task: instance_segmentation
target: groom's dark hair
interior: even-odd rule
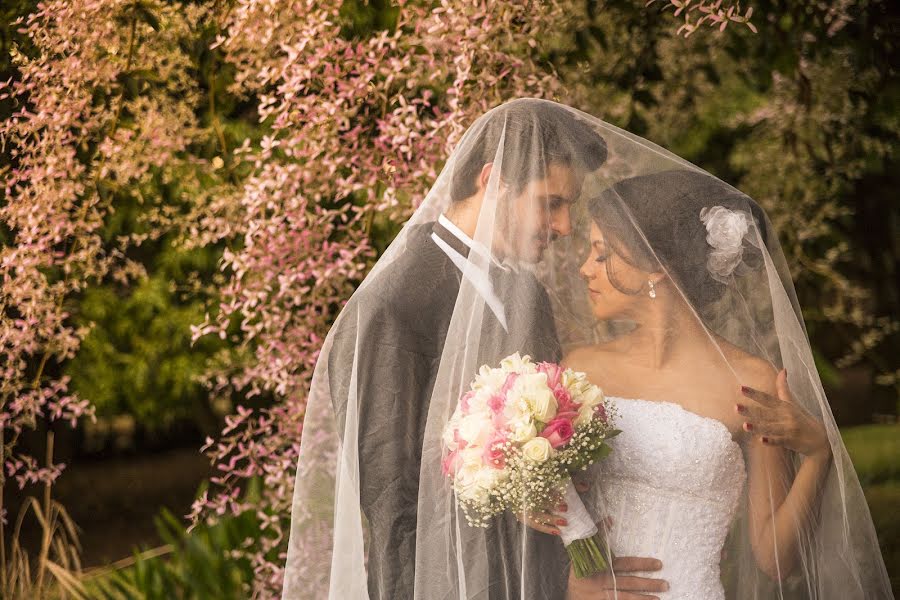
[[[574,110],[553,102],[530,98],[510,101],[487,112],[474,124],[460,142],[460,147],[466,147],[466,151],[453,166],[450,194],[453,202],[465,199],[477,193],[477,178],[485,164],[495,162],[499,142],[503,139],[502,169],[504,180],[517,193],[532,181],[546,177],[546,167],[550,164],[560,164],[585,171],[593,171],[605,162],[607,155],[607,144],[586,120],[579,118]]]

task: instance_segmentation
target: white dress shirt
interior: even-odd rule
[[[508,331],[503,304],[495,292],[487,271],[477,268],[462,255],[443,240],[436,234],[432,232],[431,236],[434,241],[449,258],[465,277],[470,281],[506,331]],[[478,253],[484,257],[488,257],[499,269],[510,270],[509,266],[501,263],[481,244],[477,243],[444,215],[442,213],[437,221],[471,250]]]

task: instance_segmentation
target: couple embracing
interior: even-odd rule
[[[817,375],[787,265],[767,215],[751,198],[656,145],[569,107],[543,100],[519,99],[491,109],[471,125],[447,161],[426,198],[342,310],[325,341],[312,381],[297,472],[283,597],[346,599],[562,599],[889,598],[891,591],[870,516]],[[610,441],[611,454],[577,475],[577,491],[615,558],[605,572],[576,577],[559,533],[568,525],[566,505],[554,504],[529,513],[497,515],[486,528],[470,527],[442,468],[444,427],[478,370],[516,352],[582,372],[615,405],[617,436]]]

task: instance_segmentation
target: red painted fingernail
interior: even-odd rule
[[[738,404],[734,405],[736,406],[737,412],[742,413],[744,412],[745,408],[743,405]]]
[[[762,437],[761,440],[764,443],[768,443],[768,438],[766,437]]]
[[[749,392],[751,388],[747,387],[749,386],[741,385],[741,389],[742,393],[747,393]]]
[[[747,431],[751,431],[753,428],[753,427],[751,423],[744,423],[744,425]]]

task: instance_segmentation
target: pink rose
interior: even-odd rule
[[[579,414],[577,410],[568,410],[563,412],[558,412],[554,419],[554,420],[559,419],[563,419],[572,422]]]
[[[578,405],[572,401],[570,392],[563,386],[560,385],[552,389],[558,404],[558,411],[562,412],[577,411]]]
[[[495,468],[500,469],[505,468],[505,457],[504,445],[506,442],[506,436],[500,432],[496,432],[490,439],[486,445],[483,457],[485,463]]]
[[[539,436],[546,438],[550,443],[551,447],[558,448],[565,445],[571,439],[574,434],[574,430],[571,419],[558,416],[549,422]]]

